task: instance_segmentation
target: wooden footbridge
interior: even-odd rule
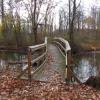
[[[27,61],[22,62],[26,65],[23,66],[21,71],[17,77],[18,78],[23,78],[23,75],[26,74],[29,76],[27,77],[29,80],[30,81],[35,77],[39,80],[46,80],[49,76],[50,78],[50,73],[48,76],[49,70],[52,70],[57,72],[61,74],[63,78],[67,80],[68,81],[76,80],[76,81],[80,83],[80,82],[76,76],[75,75],[73,71],[71,51],[71,48],[67,40],[66,40],[62,38],[55,37],[53,40],[52,44],[49,44],[47,41],[47,37],[45,37],[45,40],[43,44],[41,44],[33,46],[29,46],[27,52]],[[52,56],[54,60],[55,61],[50,64],[48,63],[48,59]],[[46,66],[50,66],[48,67],[49,69],[47,73],[41,71],[45,70]],[[15,64],[19,63],[23,63],[21,62],[15,62]],[[39,56],[35,56],[34,58],[34,54],[36,54]],[[35,70],[33,70],[33,67],[35,67]],[[42,67],[42,69],[44,70],[40,71]]]

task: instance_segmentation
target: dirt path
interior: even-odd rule
[[[48,47],[48,60],[46,64],[45,64],[43,68],[36,73],[33,78],[37,80],[45,81],[49,81],[52,80],[56,73],[57,74],[61,75],[61,76],[64,81],[65,71],[65,60],[63,56],[61,54],[56,46],[52,44],[49,44]]]

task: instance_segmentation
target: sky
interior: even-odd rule
[[[85,16],[91,15],[90,14],[91,8],[93,5],[97,5],[95,6],[100,7],[100,0],[81,0],[81,4],[83,8]],[[59,3],[55,10],[56,13],[55,18],[55,20],[56,18],[55,23],[58,24],[59,16],[59,10],[60,8],[65,6],[68,2],[68,0],[55,0],[56,2],[60,2]],[[77,2],[78,4],[80,0],[76,0]]]
[[[100,0],[81,0],[81,4],[82,4],[84,12],[86,16],[90,14],[91,7],[94,5],[99,6],[100,8]],[[58,2],[58,5],[55,10],[55,23],[58,24],[59,16],[59,10],[60,8],[66,6],[64,5],[68,6],[66,5],[68,2],[68,0],[55,0],[53,1]],[[78,3],[80,0],[76,0]]]

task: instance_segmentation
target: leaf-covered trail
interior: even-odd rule
[[[51,45],[49,45],[48,48],[49,48],[48,53],[48,62],[43,68],[41,72],[40,70],[40,74],[37,77],[38,79],[50,81],[48,82],[44,82],[36,81],[32,80],[31,85],[30,82],[27,80],[14,79],[14,78],[16,75],[16,70],[15,72],[12,70],[11,69],[0,71],[0,100],[100,100],[100,91],[93,88],[85,85],[83,84],[65,84],[63,81],[63,77],[64,69],[62,69],[64,65],[63,64],[64,59],[63,59],[58,50],[55,46]]]
[[[100,91],[93,88],[85,85],[84,84],[78,85],[80,84],[66,84],[61,82],[61,77],[57,74],[55,74],[50,83],[32,81],[30,86],[30,82],[28,80],[24,80],[16,79],[13,78],[14,74],[11,70],[5,70],[7,71],[0,72],[0,100],[100,100]]]

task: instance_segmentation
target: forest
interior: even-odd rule
[[[1,0],[1,13],[0,35],[0,44],[4,46],[8,46],[23,47],[29,45],[33,43],[37,43],[42,42],[43,37],[47,36],[45,35],[55,36],[55,34],[63,36],[68,39],[69,39],[70,42],[80,41],[88,42],[91,43],[96,44],[100,43],[98,42],[100,38],[99,32],[100,28],[100,8],[95,5],[93,5],[92,4],[90,13],[87,15],[85,15],[86,11],[85,13],[81,0],[80,2],[79,0],[77,4],[77,0],[71,1],[65,1],[68,3],[63,6],[59,8],[58,14],[59,20],[58,18],[57,25],[55,20],[56,14],[56,9],[60,4],[60,2],[58,2],[51,0],[33,0],[26,1],[24,0]]]
[[[100,100],[100,1],[98,0],[39,0],[0,0],[0,100]]]

